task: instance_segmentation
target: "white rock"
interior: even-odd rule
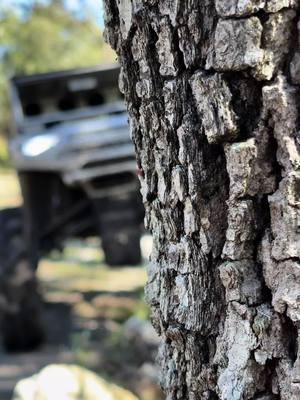
[[[98,376],[94,373],[76,365],[57,365],[53,364],[48,366],[41,370],[41,372],[26,379],[19,381],[15,387],[12,400],[121,400],[138,400],[134,395],[129,392],[114,385],[109,384],[103,379]]]

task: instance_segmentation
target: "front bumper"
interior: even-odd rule
[[[129,137],[129,132],[127,122],[127,116],[122,115],[96,121],[81,121],[77,123],[67,124],[63,124],[40,133],[40,135],[56,135],[59,139],[55,145],[43,152],[34,156],[29,156],[23,153],[24,143],[38,136],[34,134],[28,135],[22,135],[11,140],[9,144],[10,155],[13,164],[18,171],[28,171],[51,172],[59,174],[67,185],[72,185],[83,184],[88,181],[101,177],[114,175],[120,173],[130,173],[135,174],[136,166],[134,148]]]

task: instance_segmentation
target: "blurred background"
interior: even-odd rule
[[[43,299],[43,313],[47,338],[43,345],[32,351],[7,353],[4,345],[0,350],[0,400],[12,399],[13,388],[20,379],[29,377],[49,365],[59,363],[77,365],[91,370],[111,383],[120,385],[134,393],[140,400],[159,400],[162,396],[157,384],[157,373],[154,362],[158,341],[149,321],[149,311],[144,301],[143,287],[146,281],[145,265],[151,250],[151,238],[143,232],[141,239],[142,260],[136,265],[109,266],[101,245],[101,238],[105,232],[98,235],[89,235],[85,238],[66,237],[63,243],[42,254],[37,272]],[[11,141],[11,104],[9,100],[9,78],[16,75],[26,75],[116,63],[116,54],[103,42],[103,9],[100,0],[1,0],[0,5],[0,209],[19,208],[23,202],[16,166],[8,156],[7,142]],[[107,102],[101,99],[92,115],[94,121],[99,111],[106,122],[120,114],[119,108],[110,113],[102,111]],[[127,400],[127,396],[120,394],[116,398]],[[82,121],[82,117],[76,117],[75,121]],[[28,393],[27,400],[34,399]],[[28,134],[29,125],[24,123]],[[90,399],[82,395],[80,399]],[[66,397],[55,397],[62,400]]]

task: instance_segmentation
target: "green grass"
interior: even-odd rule
[[[116,268],[108,267],[105,262],[99,239],[95,238],[86,241],[74,240],[68,241],[62,253],[54,252],[40,262],[38,275],[44,294],[44,298],[48,301],[70,301],[72,305],[72,314],[78,318],[109,320],[122,323],[132,316],[140,318],[145,320],[149,318],[149,309],[144,300],[143,288],[146,282],[146,273],[144,268],[127,266]]]
[[[146,277],[144,268],[130,267],[110,268],[104,262],[103,255],[99,241],[97,247],[90,241],[69,241],[61,255],[57,253],[49,257],[42,260],[39,269],[39,277],[49,287],[67,291],[102,291],[109,292],[130,291],[138,289],[145,283]]]
[[[10,164],[8,156],[7,147],[7,141],[5,137],[0,136],[0,168],[6,170],[10,168]]]
[[[19,206],[21,203],[21,197],[19,183],[15,172],[11,170],[7,169],[6,170],[0,169],[0,208],[13,207]]]

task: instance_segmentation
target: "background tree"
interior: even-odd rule
[[[161,381],[168,399],[230,399],[300,399],[300,372],[297,340],[300,318],[300,226],[300,169],[299,108],[300,56],[297,26],[300,4],[293,0],[240,1],[232,0],[175,1],[171,0],[106,0],[106,37],[118,54],[122,68],[121,87],[126,97],[141,176],[142,193],[147,212],[146,223],[153,235],[154,247],[148,273],[147,297],[152,309],[153,323],[163,339],[159,356],[162,371]]]

